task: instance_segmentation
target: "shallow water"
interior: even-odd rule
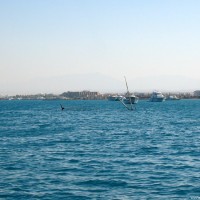
[[[120,102],[98,101],[28,101],[22,100],[20,101],[0,101],[0,199],[70,199],[74,200],[91,199],[121,200],[138,199],[200,199],[200,100],[167,101],[160,103],[153,103],[145,101],[139,101],[136,111],[127,111]],[[60,103],[65,107],[64,111],[60,111]]]

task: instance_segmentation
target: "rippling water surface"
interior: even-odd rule
[[[139,101],[136,111],[128,111],[119,102],[97,101],[23,101],[0,101],[0,199],[68,199],[72,200],[93,199],[117,200],[148,199],[200,199],[200,100],[191,100],[169,101],[158,103],[152,103],[145,101]],[[60,111],[60,103],[65,107],[64,111]]]

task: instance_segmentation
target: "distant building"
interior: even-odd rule
[[[98,98],[100,94],[98,92],[84,91],[75,92],[67,91],[69,92],[65,92],[61,94],[61,96],[72,99],[96,99]]]
[[[200,98],[200,90],[196,90],[195,92],[194,90],[194,96]]]

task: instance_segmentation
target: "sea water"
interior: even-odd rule
[[[128,110],[119,102],[101,101],[70,101],[14,100],[12,101],[0,101],[0,199],[46,199],[53,200],[61,199],[78,200],[103,199],[107,200],[158,199],[200,199],[200,100],[167,101],[160,103],[152,103],[141,99],[133,112]],[[61,103],[65,108],[62,112],[60,108]]]

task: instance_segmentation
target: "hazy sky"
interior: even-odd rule
[[[117,79],[123,79],[124,75],[134,78],[164,75],[173,76],[183,76],[194,79],[200,79],[200,1],[198,0],[0,0],[0,93],[5,93],[7,87],[15,89],[16,83],[41,78],[46,78],[54,76],[86,73],[94,73],[98,72]],[[142,82],[144,88],[149,83]]]

